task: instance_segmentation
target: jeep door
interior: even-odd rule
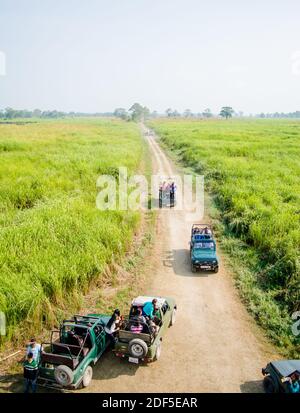
[[[99,322],[94,328],[95,341],[96,347],[96,356],[98,360],[100,356],[101,356],[104,351],[106,347],[106,335],[105,331],[103,327]]]

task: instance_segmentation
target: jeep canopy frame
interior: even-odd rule
[[[194,223],[191,228],[191,237],[197,233],[199,233],[194,231],[198,229],[202,233],[203,230],[207,228],[208,229],[211,231],[211,234],[202,234],[205,235],[211,235],[211,239],[213,237],[213,233],[212,226],[210,224],[206,224]]]

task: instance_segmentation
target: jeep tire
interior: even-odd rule
[[[146,356],[148,352],[148,348],[147,344],[143,340],[136,338],[137,339],[132,339],[129,343],[128,348],[129,352],[132,357],[141,359],[142,358]]]
[[[74,379],[74,374],[72,370],[67,366],[63,365],[59,365],[59,366],[55,368],[54,374],[56,382],[62,386],[65,387],[67,387],[71,385]]]

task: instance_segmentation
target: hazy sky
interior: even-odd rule
[[[300,0],[209,0],[11,0],[0,0],[0,107],[53,109],[83,111],[109,111],[117,107],[128,107],[136,101],[162,112],[169,107],[182,111],[188,108],[196,112],[201,111],[208,107],[217,112],[222,105],[231,105],[237,110],[255,113],[262,111],[289,111],[300,110]],[[6,63],[4,76],[3,63],[4,55]]]

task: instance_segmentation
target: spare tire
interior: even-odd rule
[[[134,339],[130,341],[128,347],[130,355],[136,358],[142,358],[146,356],[148,352],[148,347],[144,340],[138,339]]]
[[[74,375],[72,370],[67,366],[63,365],[59,365],[59,366],[55,368],[54,375],[56,380],[58,384],[65,387],[71,385],[74,379]]]

